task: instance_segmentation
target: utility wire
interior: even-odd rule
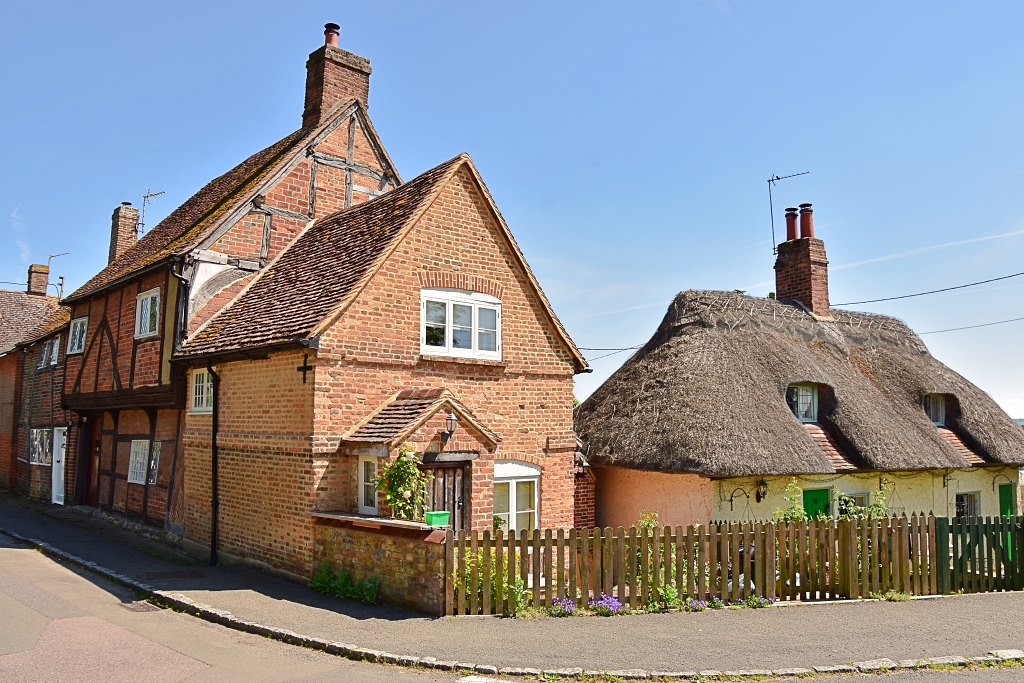
[[[1017,318],[970,326],[952,328],[941,330],[918,333],[919,335],[932,334],[977,328],[1002,324],[1012,322],[1024,320],[1024,316],[1020,318]]]
[[[594,361],[626,351],[631,350],[635,350],[640,348],[640,346],[633,346],[635,347],[630,347],[616,350],[612,352],[595,358],[589,359],[590,362]]]
[[[955,290],[1012,278],[1024,275],[1023,272],[962,285],[913,294],[870,300],[832,304],[835,306],[844,306],[889,301],[914,297]]]

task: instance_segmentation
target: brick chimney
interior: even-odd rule
[[[41,264],[33,264],[29,266],[26,294],[47,296],[49,274],[49,266]]]
[[[829,317],[828,279],[827,260],[823,241],[814,237],[813,212],[811,203],[802,203],[799,208],[800,237],[796,237],[797,209],[793,207],[786,208],[787,240],[778,246],[778,254],[775,266],[776,276],[776,298],[780,300],[796,300],[817,316]]]
[[[108,257],[108,264],[111,263],[133,245],[137,242],[137,229],[139,217],[139,211],[133,207],[130,202],[124,202],[115,209],[112,215],[111,236]]]
[[[360,100],[364,108],[368,107],[369,78],[371,73],[370,60],[338,48],[339,25],[329,22],[325,27],[325,45],[310,54],[306,66],[307,72],[303,118],[303,128],[318,126],[333,106],[340,102],[355,99]]]

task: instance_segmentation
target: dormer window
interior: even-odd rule
[[[798,420],[803,423],[815,423],[817,419],[818,397],[817,386],[813,384],[792,384],[787,387],[786,400],[791,410]]]
[[[941,427],[945,426],[945,404],[944,395],[940,394],[925,394],[923,401],[925,411],[932,423],[936,426]]]

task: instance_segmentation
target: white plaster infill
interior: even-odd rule
[[[346,522],[353,526],[374,529],[385,527],[408,529],[421,531],[447,528],[445,527],[430,527],[421,522],[404,520],[339,511],[316,511],[309,513],[313,518]]]

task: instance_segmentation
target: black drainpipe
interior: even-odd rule
[[[211,534],[209,566],[215,566],[218,562],[217,550],[218,532],[219,495],[218,478],[218,448],[217,444],[219,400],[219,377],[212,367],[212,361],[207,359],[206,369],[212,379],[213,403],[211,417],[211,487],[212,491],[211,508]]]

